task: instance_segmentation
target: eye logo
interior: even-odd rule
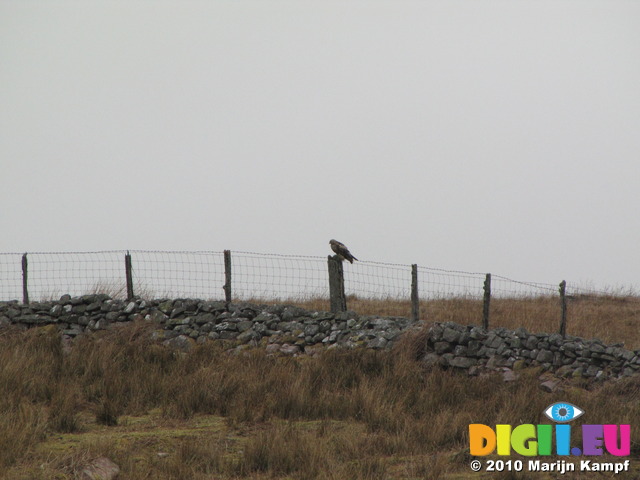
[[[565,423],[573,420],[585,413],[578,407],[567,402],[559,402],[551,405],[545,409],[544,414],[550,419],[559,423]]]

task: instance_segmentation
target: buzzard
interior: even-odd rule
[[[336,253],[338,257],[342,260],[347,259],[351,264],[355,260],[359,260],[351,254],[346,246],[342,243],[336,240],[330,240],[331,249]]]

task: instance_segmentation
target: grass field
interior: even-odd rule
[[[396,479],[533,478],[526,473],[478,474],[469,471],[468,430],[469,423],[548,423],[542,412],[551,403],[563,400],[581,406],[590,423],[632,424],[632,463],[640,453],[640,434],[638,430],[640,379],[636,377],[600,385],[566,384],[563,392],[542,393],[537,370],[524,371],[517,382],[505,383],[498,374],[471,378],[451,371],[427,369],[417,360],[425,337],[424,331],[405,335],[390,352],[332,350],[313,357],[273,357],[258,349],[232,355],[220,341],[201,345],[183,355],[151,341],[149,324],[136,323],[78,338],[70,350],[64,350],[55,327],[21,331],[7,329],[0,331],[0,479],[74,479],[91,459],[106,455],[121,467],[120,479]],[[621,341],[638,348],[637,318],[638,304],[635,299],[605,298],[574,302],[569,332],[612,342]],[[451,320],[463,323],[478,323],[475,303],[446,301],[422,305],[430,320]],[[549,331],[557,322],[557,303],[543,298],[527,306],[541,322],[523,325],[532,332]],[[404,306],[392,302],[370,303],[351,300],[349,307],[361,313],[397,315]],[[495,324],[510,327],[523,326],[507,321],[512,312],[523,312],[523,305],[495,301]],[[639,464],[632,471],[615,478],[640,478]],[[569,478],[595,478],[592,473]],[[558,478],[541,474],[534,478]]]

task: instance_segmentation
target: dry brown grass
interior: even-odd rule
[[[587,411],[589,423],[635,423],[640,416],[640,379],[632,378],[587,389],[567,386],[563,393],[542,393],[536,371],[524,371],[517,382],[504,383],[499,376],[468,377],[449,371],[427,369],[418,361],[426,334],[418,330],[404,336],[390,353],[365,350],[329,351],[315,357],[275,357],[258,350],[231,353],[215,342],[199,345],[186,354],[178,353],[151,340],[150,324],[135,323],[76,339],[70,353],[63,352],[55,327],[25,331],[3,330],[0,339],[0,477],[20,479],[71,479],[89,459],[105,454],[120,465],[124,479],[300,478],[313,479],[452,478],[468,470],[468,424],[473,423],[545,423],[542,411],[554,401],[570,401]],[[612,315],[621,308],[601,302],[574,300],[570,310],[586,319],[581,327],[606,340],[605,331],[594,330],[601,315]],[[465,301],[427,303],[424,310],[432,320],[460,320],[478,306]],[[512,318],[522,306],[495,301],[495,318]],[[539,299],[531,304],[539,319],[555,308],[551,300]],[[631,322],[637,316],[635,299],[619,300],[627,313],[622,323]],[[640,454],[640,431],[632,427],[632,454]],[[530,331],[544,331],[543,324],[531,323]],[[611,330],[616,319],[605,317]]]

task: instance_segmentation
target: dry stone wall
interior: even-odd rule
[[[0,302],[0,327],[10,325],[25,328],[56,324],[66,338],[74,337],[82,333],[105,329],[120,323],[139,320],[154,322],[158,327],[154,334],[160,340],[173,347],[188,349],[194,344],[212,340],[227,340],[238,345],[261,345],[271,352],[289,354],[308,353],[323,347],[389,349],[403,332],[416,324],[407,318],[358,315],[351,311],[336,313],[310,311],[294,306],[280,305],[230,304],[220,301],[207,301],[192,299],[134,300],[128,301],[113,299],[101,293],[77,297],[63,296],[56,301],[22,304],[16,301]],[[478,326],[465,326],[450,322],[432,324],[428,332],[423,360],[427,364],[465,371],[472,376],[487,370],[511,372],[533,365],[561,377],[583,377],[601,380],[633,375],[640,372],[640,350],[626,350],[622,344],[606,345],[597,339],[589,340],[556,334],[533,334],[520,327],[514,331],[498,328],[487,331]]]
[[[115,300],[106,295],[97,294],[78,297],[62,296],[59,301],[24,304],[16,302],[0,302],[0,325],[12,324],[24,328],[53,324],[58,325],[64,335],[74,337],[82,333],[109,328],[115,323],[139,320],[155,322],[158,326],[156,334],[169,344],[186,349],[195,342],[204,342],[208,340],[229,340],[241,344],[264,344],[269,351],[296,354],[315,347],[326,346],[363,347],[377,349],[389,348],[402,332],[413,324],[409,319],[398,317],[383,317],[358,315],[351,311],[334,314],[326,312],[312,312],[295,306],[277,305],[269,306],[244,303],[230,304],[220,301],[207,301],[191,299],[137,300],[127,301]]]
[[[622,344],[606,345],[598,339],[587,340],[567,335],[563,337],[559,334],[532,334],[521,328],[513,331],[501,328],[486,331],[478,326],[464,326],[449,322],[431,325],[427,342],[427,352],[424,358],[425,363],[458,369],[466,369],[471,376],[485,369],[511,371],[529,367],[540,367],[560,377],[584,377],[600,380],[634,375],[640,371],[640,350],[635,351],[624,349]]]

